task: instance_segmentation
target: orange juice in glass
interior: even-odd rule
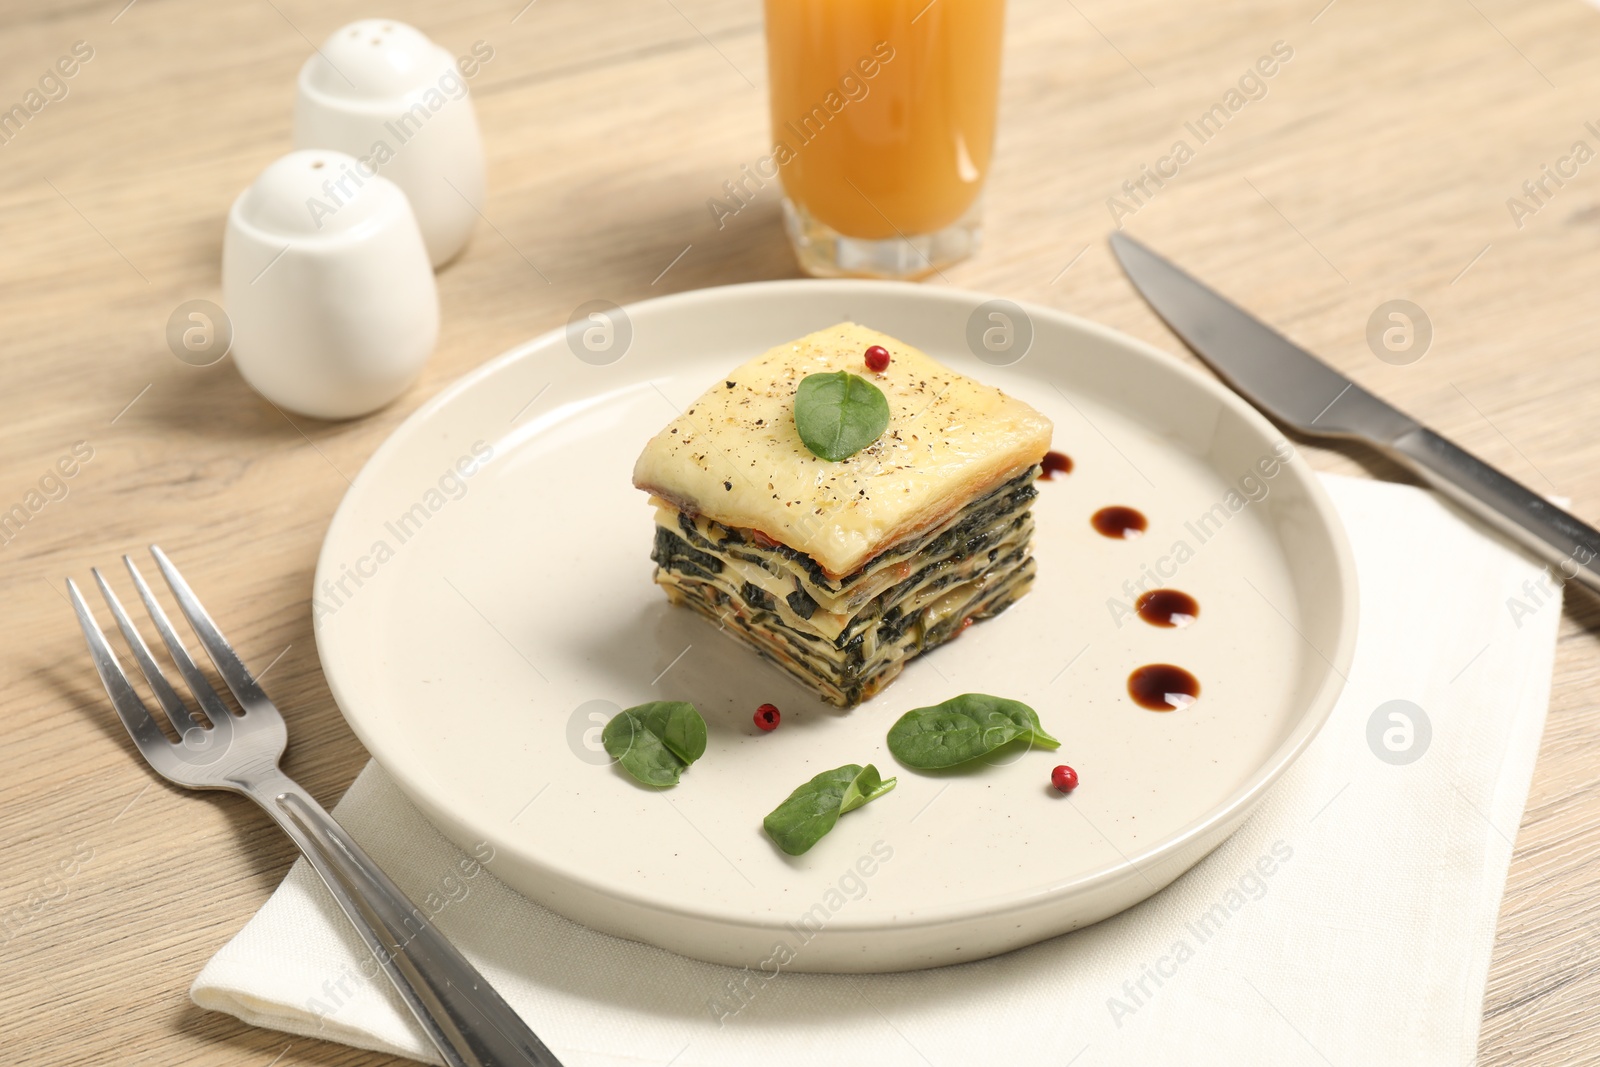
[[[765,0],[774,153],[784,186],[786,224],[801,265],[808,273],[827,276],[921,277],[972,253],[978,245],[981,194],[993,147],[1004,12],[1002,0]]]

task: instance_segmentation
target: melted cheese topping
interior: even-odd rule
[[[937,526],[974,499],[1038,462],[1050,444],[1051,422],[1027,404],[940,365],[925,354],[882,333],[851,323],[842,323],[770,350],[719,380],[649,442],[635,465],[634,484],[683,510],[704,515],[726,525],[755,530],[814,559],[831,578],[847,576],[892,545]],[[793,397],[805,376],[841,370],[861,375],[883,391],[890,406],[889,428],[876,442],[838,464],[813,455],[803,444],[794,425]],[[888,349],[892,362],[883,374],[865,368],[863,352],[875,343]]]

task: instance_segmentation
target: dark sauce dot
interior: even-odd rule
[[[1042,470],[1038,480],[1053,480],[1054,473],[1069,474],[1073,469],[1073,460],[1064,453],[1053,451],[1048,451],[1041,461]]]
[[[1091,523],[1097,532],[1109,538],[1133,539],[1141,536],[1148,528],[1148,521],[1142,513],[1133,508],[1122,506],[1112,506],[1099,509],[1091,518]]]
[[[1190,595],[1174,589],[1155,589],[1142,594],[1135,600],[1135,607],[1140,618],[1151,625],[1169,628],[1184,627],[1195,621],[1199,612],[1198,602]]]
[[[1164,712],[1184,709],[1194,703],[1200,692],[1200,685],[1197,679],[1185,669],[1168,664],[1151,664],[1135,669],[1128,678],[1128,691],[1136,703],[1150,710]]]

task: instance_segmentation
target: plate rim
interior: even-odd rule
[[[963,900],[896,917],[893,922],[843,915],[830,919],[829,928],[842,933],[903,932],[969,920],[1022,913],[1053,898],[1087,893],[1173,861],[1210,831],[1247,816],[1318,735],[1343,691],[1357,636],[1359,604],[1354,558],[1342,521],[1318,475],[1297,447],[1283,466],[1297,476],[1333,547],[1331,563],[1337,572],[1341,618],[1334,650],[1313,649],[1330,667],[1293,730],[1238,788],[1211,808],[1156,843],[1113,863],[1036,887]],[[872,291],[979,304],[1004,299],[1034,318],[1055,319],[1076,330],[1137,353],[1207,393],[1266,436],[1289,437],[1258,410],[1216,378],[1137,337],[1061,309],[978,290],[895,281],[855,279],[777,279],[686,290],[621,305],[631,318],[641,310],[713,302],[753,292],[785,293],[803,290]],[[493,848],[513,853],[523,865],[603,896],[653,913],[730,928],[767,932],[782,922],[685,907],[625,886],[620,887],[548,863],[507,839],[452,813],[452,806],[436,796],[428,775],[407,773],[403,762],[378,739],[382,732],[365,728],[349,689],[341,683],[329,636],[313,620],[313,634],[321,667],[336,707],[369,754],[431,823],[430,809],[461,825],[467,825]],[[566,334],[567,327],[562,324],[511,347],[447,383],[390,431],[348,486],[325,530],[313,576],[313,592],[339,568],[332,549],[342,522],[347,521],[362,490],[401,443],[462,394]],[[1232,830],[1210,845],[1220,845]]]

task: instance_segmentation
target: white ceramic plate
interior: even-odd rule
[[[1284,437],[1230,392],[1151,347],[1052,309],[1010,306],[1015,339],[1033,332],[1026,356],[1006,367],[976,359],[966,340],[995,324],[974,293],[887,283],[803,281],[730,286],[648,301],[594,324],[598,356],[557,330],[483,365],[420,409],[373,455],[336,514],[319,558],[314,606],[320,655],[335,698],[362,742],[440,829],[465,848],[493,848],[492,871],[531,898],[593,928],[716,962],[815,971],[895,971],[981,958],[1092,923],[1145,898],[1193,864],[1232,831],[1315,734],[1332,707],[1354,645],[1354,569],[1337,517],[1305,463],[1267,464]],[[651,580],[652,513],[629,476],[644,441],[725,371],[774,345],[848,318],[887,332],[1042,409],[1076,470],[1039,486],[1036,587],[1012,609],[912,664],[881,696],[847,713],[829,707],[689,610],[672,608]],[[1017,698],[1036,708],[1061,750],[1010,752],[974,769],[928,776],[896,765],[884,733],[903,711],[973,690]],[[599,726],[614,710],[653,699],[691,699],[709,721],[709,749],[673,790],[636,786],[598,747]],[[875,763],[899,788],[850,815],[802,858],[783,856],[761,832],[761,818],[814,773],[846,763]],[[1197,623],[1162,630],[1111,609],[1132,582],[1154,572],[1201,603]],[[1177,713],[1144,711],[1127,694],[1129,671],[1159,661],[1187,667],[1203,684],[1199,702]],[[1112,541],[1090,528],[1090,514],[1109,504],[1135,506],[1151,520],[1144,538]],[[1083,783],[1069,798],[1052,791],[1049,771],[1060,762],[1075,766]],[[782,727],[765,735],[751,721],[763,701],[783,709]]]

